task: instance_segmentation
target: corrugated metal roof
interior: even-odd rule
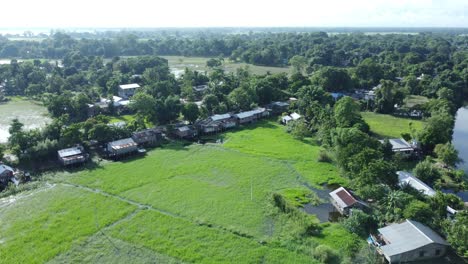
[[[113,141],[108,143],[111,148],[120,148],[124,147],[133,146],[137,145],[133,139],[131,138],[120,139],[122,140]]]
[[[406,184],[410,184],[409,185],[417,190],[421,191],[426,195],[430,196],[434,196],[436,193],[433,189],[417,178],[412,175],[411,173],[402,171],[397,171],[398,176],[400,185]]]
[[[77,147],[71,147],[66,149],[58,150],[58,153],[59,157],[63,158],[77,155],[82,154],[82,152],[81,148]]]
[[[277,102],[273,102],[271,105],[277,106],[280,107],[284,107],[289,106],[289,103],[285,102],[275,101]]]
[[[435,243],[445,245],[449,245],[445,240],[432,230],[426,226],[414,220],[406,220],[405,222],[398,224],[393,224],[378,230],[380,233],[389,244],[382,246],[381,248],[385,255],[390,256],[401,254],[405,252],[411,251],[429,244]]]
[[[227,113],[228,114],[217,114],[210,117],[212,121],[216,121],[221,120],[228,119],[232,116],[231,115]]]
[[[184,127],[179,127],[176,129],[182,132],[191,130],[190,129],[188,126],[182,126]]]
[[[413,147],[405,140],[401,138],[402,139],[389,139],[389,141],[392,146],[392,150],[399,150],[403,151],[408,150],[413,150]],[[379,141],[382,143],[385,141],[381,140]]]
[[[354,205],[357,201],[345,188],[341,187],[329,193],[330,196],[343,208],[345,208]]]
[[[236,118],[237,117],[241,119],[245,118],[258,114],[265,112],[267,110],[264,108],[259,108],[249,111],[243,112],[236,114]]]
[[[134,83],[133,84],[129,84],[119,85],[119,88],[124,90],[127,89],[133,89],[140,88],[140,86],[138,84]]]
[[[297,120],[301,118],[301,115],[295,112],[290,115],[293,120]]]
[[[0,166],[0,174],[4,173],[5,171],[9,171],[14,172],[14,169],[9,166],[2,164]]]

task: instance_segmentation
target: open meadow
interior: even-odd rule
[[[396,117],[391,115],[380,114],[372,112],[361,112],[362,116],[369,125],[372,132],[381,138],[401,138],[402,133],[407,133],[411,134],[411,126],[417,132],[423,129],[424,121],[400,117]]]
[[[284,127],[272,121],[264,121],[222,135],[224,144],[187,145],[180,142],[173,142],[148,152],[145,157],[138,157],[116,162],[105,161],[83,168],[43,175],[44,187],[22,194],[13,200],[8,198],[0,199],[0,255],[10,263],[69,263],[84,262],[103,263],[128,263],[134,261],[141,263],[177,263],[186,262],[211,263],[317,263],[310,255],[313,246],[319,243],[328,245],[344,256],[354,250],[361,244],[360,240],[337,223],[320,224],[321,232],[303,237],[300,243],[287,241],[293,227],[287,215],[275,213],[272,203],[272,193],[290,193],[312,186],[320,186],[326,183],[345,183],[334,164],[317,162],[319,148],[311,138],[301,142],[294,139],[284,131]],[[309,221],[318,222],[314,215],[308,215]]]
[[[163,58],[167,59],[169,66],[174,73],[183,73],[184,69],[187,68],[191,70],[195,70],[203,72],[210,70],[206,66],[206,62],[211,58],[201,57],[195,57],[173,56],[160,56]],[[223,63],[223,69],[228,72],[235,72],[237,68],[248,66],[252,73],[255,74],[262,75],[268,73],[268,72],[272,74],[285,72],[289,74],[291,69],[288,67],[278,67],[260,66],[244,63],[239,62],[235,62],[225,59]]]

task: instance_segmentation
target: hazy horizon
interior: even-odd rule
[[[76,4],[72,4],[54,0],[33,1],[25,0],[16,0],[2,4],[3,10],[1,28],[5,29],[12,28],[103,28],[110,29],[133,28],[214,28],[231,27],[235,28],[270,27],[301,27],[386,28],[402,27],[409,28],[436,27],[447,28],[465,28],[468,24],[468,1],[462,0],[415,0],[411,1],[395,0],[366,0],[344,1],[335,0],[321,1],[291,0],[286,2],[278,0],[268,1],[254,1],[240,0],[220,4],[220,1],[208,0],[191,1],[185,0],[180,0],[176,2],[162,1],[135,0],[131,2],[120,0],[110,2],[83,0]]]

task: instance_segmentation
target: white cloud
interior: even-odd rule
[[[371,26],[379,27],[384,26],[443,26],[464,27],[468,26],[468,1],[464,0],[355,0],[342,1],[336,0],[315,1],[311,0],[238,0],[234,1],[196,0],[161,1],[139,0],[130,1],[126,0],[101,1],[97,0],[66,1],[48,0],[37,1],[33,0],[8,0],[1,4],[0,28],[13,27],[51,27],[55,28],[70,27],[176,27],[229,26]]]

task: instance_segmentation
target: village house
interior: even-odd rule
[[[392,224],[383,228],[378,229],[379,234],[375,236],[371,235],[368,240],[368,242],[376,247],[378,252],[390,263],[402,263],[415,261],[419,261],[442,257],[446,252],[449,245],[446,241],[435,232],[428,227],[416,221],[407,219],[405,222]]]
[[[410,173],[409,172],[401,171],[397,171],[397,173],[399,180],[399,185],[402,187],[406,185],[408,185],[417,190],[423,194],[431,197],[436,195],[436,191],[432,188]],[[447,217],[450,218],[454,216],[458,211],[449,206],[446,207],[447,213]]]
[[[251,123],[260,119],[268,116],[269,114],[269,112],[264,108],[258,108],[253,110],[239,113],[235,115],[234,115],[237,120],[239,124],[244,124]]]
[[[268,110],[269,111],[273,114],[281,114],[288,111],[289,105],[291,105],[287,102],[282,102],[278,101],[272,103],[267,106]]]
[[[114,141],[107,143],[106,147],[106,151],[109,157],[113,158],[117,158],[120,157],[134,153],[138,151],[138,147],[136,142],[131,138],[127,138],[115,141]]]
[[[80,145],[77,146],[60,150],[58,150],[58,158],[59,160],[62,165],[66,166],[85,163],[89,155],[84,152],[84,148]]]
[[[198,134],[197,129],[196,131],[195,127],[188,125],[183,125],[185,126],[176,127],[173,132],[177,137],[185,139],[190,139],[194,138],[199,135]]]
[[[398,153],[402,154],[406,156],[409,156],[413,154],[415,150],[414,145],[411,144],[402,138],[398,139],[389,139],[389,141],[392,146],[392,150],[394,153]],[[384,141],[385,140],[381,140],[380,141],[383,145]]]
[[[235,117],[228,113],[224,114],[217,114],[210,117],[206,119],[199,121],[196,125],[199,130],[202,134],[206,134],[217,133],[233,127],[237,126],[237,121]]]
[[[336,209],[343,215],[347,216],[352,214],[352,210],[353,208],[358,209],[363,209],[368,207],[368,205],[364,202],[360,200],[355,197],[347,190],[343,187],[341,187],[329,193],[331,202]]]
[[[147,129],[139,131],[133,132],[132,137],[132,138],[138,145],[153,146],[157,145],[161,142],[163,138],[163,134],[161,130],[157,128],[149,128],[151,129]]]
[[[13,179],[15,172],[15,170],[9,166],[2,164],[0,164],[0,185],[2,185],[6,186],[10,180],[11,181]]]
[[[417,178],[410,173],[408,172],[402,171],[398,171],[397,173],[399,180],[399,185],[401,186],[408,185],[426,195],[430,196],[434,196],[436,193],[433,189]]]
[[[202,93],[208,89],[209,87],[208,85],[204,84],[205,85],[200,85],[194,86],[192,87],[194,91],[198,93]]]
[[[134,83],[133,84],[129,84],[119,85],[118,92],[119,97],[121,97],[125,99],[127,99],[133,96],[138,88],[140,88],[140,86],[138,84]]]
[[[281,122],[282,123],[286,125],[291,121],[295,121],[300,119],[302,116],[299,114],[295,112],[294,113],[282,117]]]

